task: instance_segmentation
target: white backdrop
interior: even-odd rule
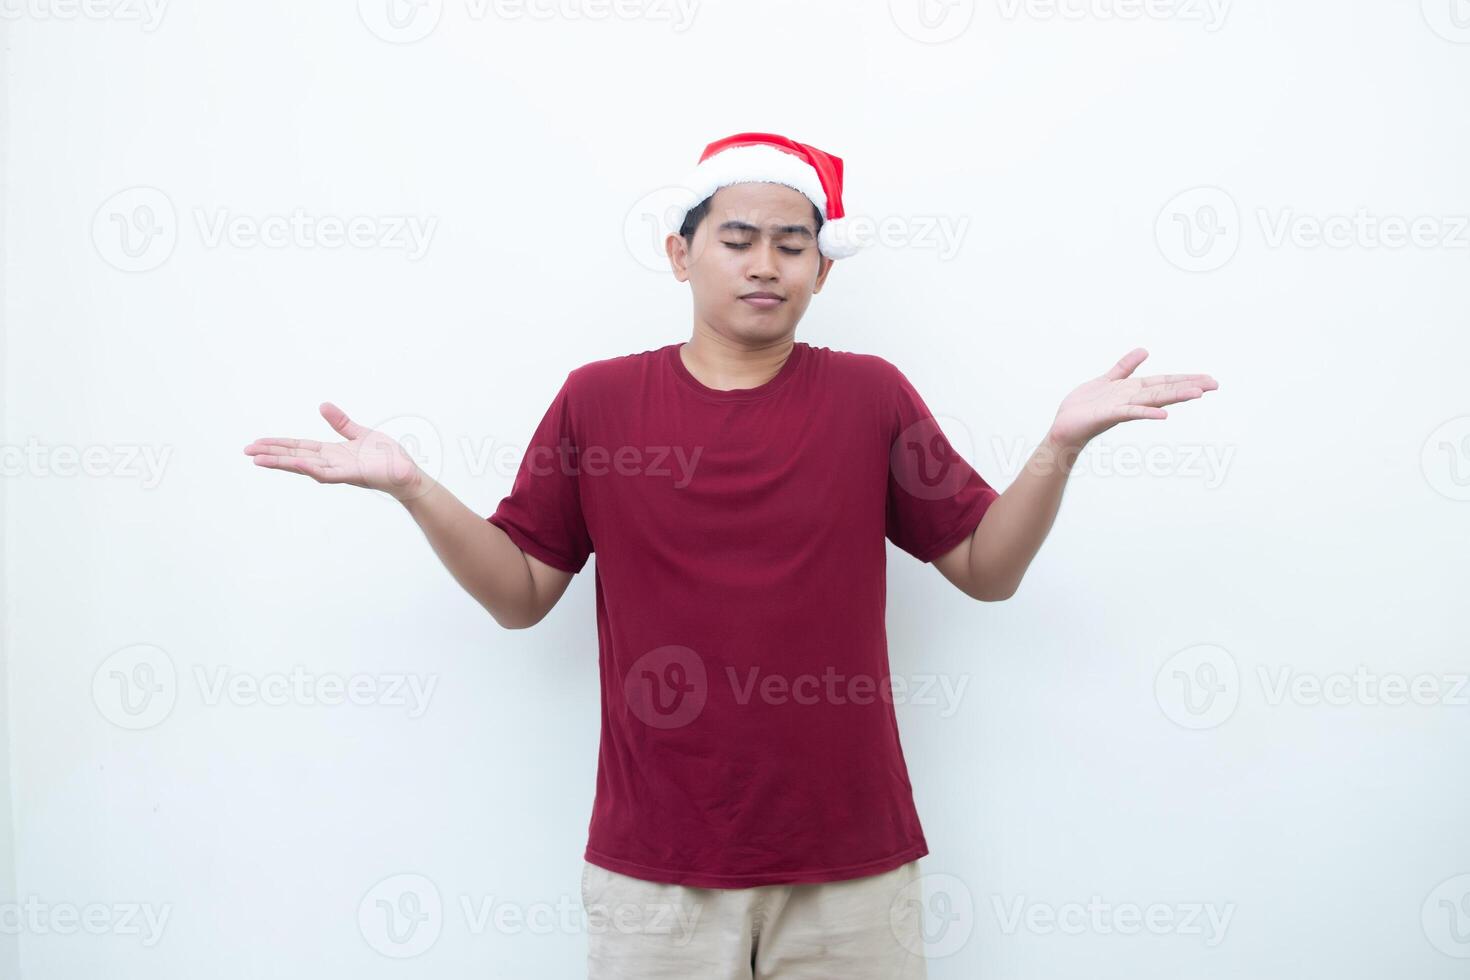
[[[1153,353],[1140,372],[1210,371],[1221,390],[1104,435],[1081,461],[1050,539],[1012,601],[978,604],[891,546],[889,621],[894,673],[935,689],[898,707],[925,834],[931,978],[1459,978],[1470,954],[1465,604],[1470,506],[1470,393],[1466,393],[1470,14],[1463,1],[925,0],[792,5],[766,0],[291,2],[4,0],[4,673],[11,854],[0,859],[0,976],[50,978],[573,978],[585,969],[578,881],[595,776],[598,715],[592,564],[535,630],[503,632],[449,577],[401,507],[385,497],[254,467],[241,448],[259,435],[332,436],[315,407],[324,399],[402,436],[450,488],[483,515],[508,491],[525,441],[571,367],[689,338],[690,298],[657,258],[650,216],[707,142],[743,129],[782,132],[845,158],[847,206],[880,236],[865,254],[838,264],[797,339],[894,361],[992,484],[1007,486],[1066,392],[1139,344]]]

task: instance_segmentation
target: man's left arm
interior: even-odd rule
[[[1136,419],[1167,419],[1163,406],[1197,398],[1219,386],[1208,374],[1172,374],[1133,378],[1129,376],[1149,354],[1141,347],[1130,352],[1108,371],[1076,388],[1062,403],[1051,427],[1014,482],[990,504],[978,526],[964,541],[932,562],[942,575],[969,596],[984,601],[998,601],[1012,597],[1054,523],[1068,476],[1081,450],[1093,438],[1120,422]]]

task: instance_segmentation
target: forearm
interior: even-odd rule
[[[969,540],[967,570],[973,596],[991,600],[1007,598],[1014,594],[1054,523],[1071,466],[1075,463],[1077,450],[1063,450],[1048,434],[1029,459],[1020,474],[990,506]]]
[[[539,619],[535,583],[524,554],[505,532],[474,512],[436,481],[424,476],[429,486],[426,491],[406,496],[401,502],[423,531],[431,546],[455,580],[505,628],[519,628],[530,625]]]

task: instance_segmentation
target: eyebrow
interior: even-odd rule
[[[810,228],[803,224],[772,227],[772,231],[776,236],[792,234],[799,235],[809,239],[814,237]],[[743,231],[757,232],[761,231],[757,226],[740,220],[731,220],[723,223],[719,226],[718,231]]]

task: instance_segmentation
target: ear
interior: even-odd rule
[[[836,261],[825,256],[820,256],[819,261],[819,269],[812,293],[815,294],[820,292],[825,282],[827,277]]]
[[[674,276],[679,282],[687,282],[689,277],[688,270],[690,259],[688,246],[683,237],[676,233],[670,233],[666,238],[665,244],[666,250]]]

